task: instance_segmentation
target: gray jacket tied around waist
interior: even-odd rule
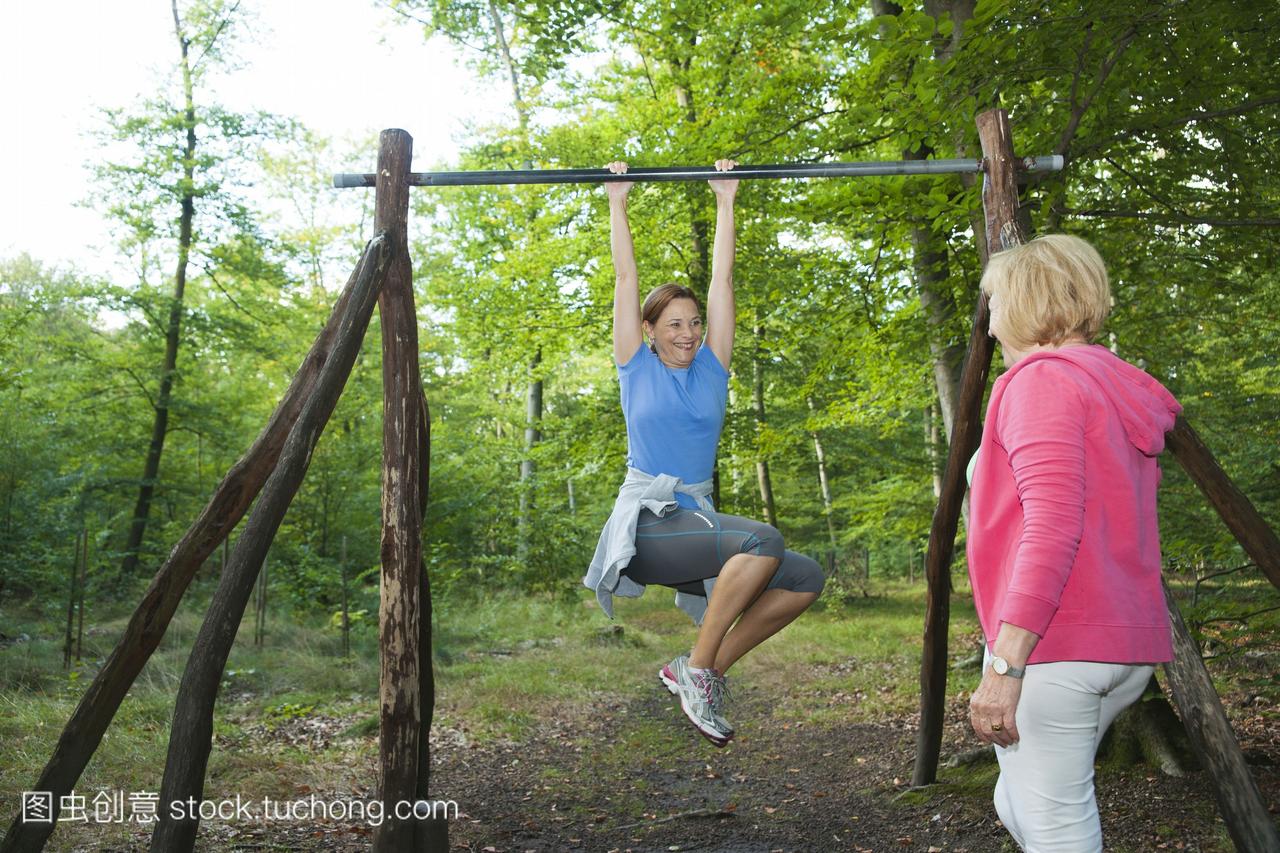
[[[640,510],[647,509],[661,517],[679,506],[675,496],[677,492],[689,495],[696,500],[699,508],[707,512],[715,511],[709,498],[713,488],[712,480],[708,480],[695,484],[687,484],[675,476],[664,474],[653,476],[634,468],[628,468],[627,475],[620,489],[611,514],[602,531],[588,571],[583,580],[584,585],[594,590],[600,606],[609,617],[613,618],[612,596],[640,597],[646,588],[621,573],[636,553],[635,536]],[[705,597],[676,591],[676,604],[700,626],[716,578],[709,578],[704,581]]]

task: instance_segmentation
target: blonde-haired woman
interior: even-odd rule
[[[998,339],[1007,370],[993,385],[980,447],[972,471],[968,560],[976,607],[989,646],[983,676],[970,701],[972,727],[979,738],[995,745],[1001,771],[994,794],[998,815],[1025,851],[1100,851],[1103,846],[1093,784],[1093,761],[1101,738],[1116,715],[1141,695],[1156,664],[1172,659],[1171,635],[1160,580],[1161,561],[1156,512],[1157,460],[1180,406],[1157,380],[1092,342],[1108,315],[1111,297],[1105,265],[1093,246],[1075,236],[1047,235],[992,257],[980,285],[989,298],[991,334]]]
[[[627,474],[584,581],[596,594],[601,607],[612,617],[612,595],[640,596],[648,583],[675,588],[677,602],[700,626],[692,651],[679,655],[658,672],[663,685],[680,699],[683,712],[699,733],[721,748],[735,735],[724,715],[727,670],[747,652],[783,628],[815,601],[825,582],[816,561],[785,548],[781,534],[770,525],[716,512],[710,500],[716,452],[723,423],[736,318],[732,276],[735,248],[733,207],[738,180],[710,180],[716,199],[717,217],[705,336],[701,308],[694,292],[677,284],[660,285],[640,304],[633,244],[627,216],[627,196],[632,182],[607,183],[615,282],[613,347],[628,438]],[[723,159],[715,164],[720,172],[734,168],[735,162]],[[613,162],[610,171],[625,174],[626,163]]]

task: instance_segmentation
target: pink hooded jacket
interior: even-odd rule
[[[1019,361],[994,383],[972,481],[967,556],[978,616],[990,645],[1004,621],[1041,636],[1028,663],[1070,660],[1118,663],[1158,663],[1172,659],[1170,626],[1160,581],[1161,561],[1155,495],[1161,474],[1155,458],[1182,407],[1157,380],[1097,345],[1036,352]]]

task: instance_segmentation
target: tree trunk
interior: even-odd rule
[[[933,364],[933,375],[948,442],[953,430],[954,414],[959,393],[962,366],[965,353],[962,342],[952,337],[950,330],[954,324],[958,309],[951,291],[947,244],[945,237],[921,224],[911,228],[913,266],[919,297],[929,329],[929,343]],[[934,152],[924,147],[904,153],[907,160],[926,159]]]
[[[275,467],[284,444],[305,403],[313,396],[320,371],[333,355],[334,346],[357,288],[362,286],[384,248],[384,238],[376,237],[369,245],[335,304],[327,323],[314,342],[265,427],[248,450],[227,473],[209,501],[156,574],[107,661],[79,701],[38,781],[30,790],[50,791],[54,808],[54,823],[22,823],[19,814],[0,843],[0,853],[41,850],[53,829],[62,797],[70,794],[124,698],[162,638],[198,567],[222,544],[224,575],[227,567],[227,537],[241,519]]]
[[[946,235],[935,230],[932,223],[914,222],[910,233],[913,269],[919,297],[929,330],[929,343],[933,366],[934,383],[947,442],[951,441],[961,383],[961,372],[965,354],[963,341],[951,333],[958,310],[950,283],[949,247]],[[952,58],[960,46],[965,24],[973,16],[976,0],[925,0],[924,11],[940,23],[944,16],[949,16],[953,24],[949,38],[935,32],[933,55],[937,62],[946,62]],[[929,146],[913,142],[904,153],[904,160],[926,160],[935,153]],[[873,9],[877,15],[901,15],[902,7],[895,3],[873,0]],[[962,516],[968,521],[967,498],[962,505]]]
[[[688,268],[690,287],[705,300],[709,290],[710,268],[709,253],[710,240],[709,236],[710,228],[701,211],[698,197],[691,194],[691,228],[690,232],[691,258]]]
[[[757,431],[757,475],[763,509],[767,523],[776,528],[777,518],[776,509],[769,471],[768,461],[763,450],[759,448],[759,442],[766,425],[766,418],[764,394],[764,373],[762,361],[761,349],[764,333],[758,310],[753,331],[756,345],[753,354],[753,402]]]
[[[686,267],[691,288],[704,299],[708,293],[710,272],[710,225],[704,213],[705,207],[697,184],[691,184],[686,189],[690,205],[690,245],[691,253]],[[696,124],[698,119],[697,108],[693,93],[683,82],[689,70],[688,60],[670,63],[676,82],[674,89],[676,101],[685,123],[691,125]],[[691,31],[686,37],[691,48],[697,44],[697,34]]]
[[[347,559],[347,539],[344,534],[341,542],[340,575],[342,598],[342,610],[341,625],[343,657],[347,659],[350,655],[350,604]]]
[[[16,472],[11,469],[8,478],[5,503],[5,520],[4,527],[6,539],[10,537],[12,533],[13,508],[15,499],[16,487]],[[3,589],[2,581],[0,581],[0,590]]]
[[[527,131],[528,121],[528,107],[523,98],[520,82],[519,71],[512,57],[501,16],[495,0],[489,0],[488,12],[501,59],[507,70],[511,85],[513,106],[516,111],[521,131]],[[532,167],[526,164],[525,169]],[[528,143],[523,138],[521,142]]]
[[[77,594],[77,581],[82,549],[81,532],[76,538],[73,553],[73,558],[68,574],[68,584],[67,591],[68,595],[64,645],[64,669],[70,668],[73,651],[73,635],[75,612],[75,605]]]
[[[183,179],[181,184],[178,256],[166,335],[166,346],[159,390],[156,399],[152,435],[126,544],[120,572],[122,578],[127,579],[136,572],[153,498],[166,436],[171,397],[176,371],[187,269],[192,240],[194,209],[194,179],[196,144],[194,94],[194,84],[188,55],[190,42],[185,36],[175,0],[172,5],[176,36],[180,46],[183,81],[185,141],[183,156]]]
[[[335,346],[285,443],[280,462],[267,481],[253,509],[212,600],[188,660],[178,692],[160,798],[162,804],[202,800],[205,773],[211,746],[214,706],[223,671],[254,586],[254,582],[280,524],[306,472],[316,444],[349,376],[389,265],[388,252],[382,251],[377,265],[367,263],[337,335]],[[200,820],[175,814],[161,807],[151,841],[152,853],[193,850]],[[386,241],[378,240],[380,250],[386,250]]]
[[[526,566],[530,558],[530,532],[532,528],[533,498],[532,492],[535,468],[532,456],[534,449],[541,439],[540,429],[543,407],[543,380],[536,377],[542,357],[540,346],[534,356],[530,369],[532,376],[526,397],[525,455],[520,464],[519,495],[519,510],[517,534],[517,560]],[[513,108],[516,112],[521,134],[520,144],[528,149],[529,105],[524,101],[519,70],[513,58],[503,22],[496,0],[490,0],[487,8],[499,55],[507,71],[510,82]],[[536,211],[528,209],[525,220],[531,224],[536,218]],[[522,159],[522,168],[531,169],[533,165],[529,157]]]
[[[931,471],[934,497],[936,501],[941,496],[943,459],[941,451],[939,430],[935,414],[940,408],[935,400],[924,408],[924,435]]]
[[[87,530],[82,529],[81,535],[82,545],[82,551],[80,561],[80,569],[77,592],[77,630],[75,659],[80,662],[82,656],[84,616],[87,578],[87,569],[89,553],[89,546]]]
[[[1110,764],[1144,764],[1159,768],[1164,775],[1181,777],[1186,774],[1183,756],[1190,753],[1190,747],[1185,730],[1153,674],[1143,697],[1120,714],[1107,734],[1098,752],[1098,762]]]
[[[820,488],[829,539],[830,548],[833,555],[838,549],[837,539],[833,514],[831,491],[829,483],[825,454],[818,431],[814,428],[811,432],[817,462]],[[807,403],[811,413],[816,411],[813,399],[809,396]]]
[[[519,509],[518,530],[518,557],[522,565],[526,565],[530,558],[530,539],[532,527],[533,499],[535,464],[532,457],[535,449],[541,440],[541,425],[543,413],[543,379],[533,379],[528,388],[526,400],[525,456],[520,465]],[[530,366],[530,372],[536,375],[540,365],[542,354],[539,347]]]

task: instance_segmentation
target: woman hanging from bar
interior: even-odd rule
[[[780,533],[767,524],[716,512],[710,499],[717,446],[724,418],[736,316],[732,277],[735,249],[734,203],[737,179],[712,179],[717,215],[705,338],[700,304],[691,289],[671,283],[658,286],[640,305],[634,248],[627,215],[628,182],[607,182],[615,285],[613,346],[628,437],[627,473],[583,583],[595,591],[602,609],[612,617],[612,595],[640,596],[648,583],[675,588],[677,604],[700,626],[691,653],[679,655],[658,672],[662,683],[679,698],[683,712],[699,732],[718,747],[728,743],[735,731],[724,716],[727,670],[746,653],[783,628],[816,600],[825,581],[816,561],[785,549]],[[735,162],[721,159],[714,165],[719,172],[733,169]],[[626,173],[626,163],[616,162],[608,166],[614,174]]]
[[[1141,696],[1155,665],[1172,659],[1170,625],[1160,581],[1161,561],[1156,510],[1157,456],[1181,406],[1157,380],[1092,342],[1109,312],[1110,292],[1103,260],[1088,242],[1065,235],[1050,235],[992,256],[980,286],[990,297],[990,332],[998,339],[1008,370],[994,383],[972,476],[968,563],[975,601],[988,646],[983,676],[971,699],[971,724],[978,737],[995,745],[1001,771],[994,794],[997,813],[1018,844],[1027,851],[1102,851],[1102,840],[1093,782],[1094,757],[1100,741],[1117,714]]]

